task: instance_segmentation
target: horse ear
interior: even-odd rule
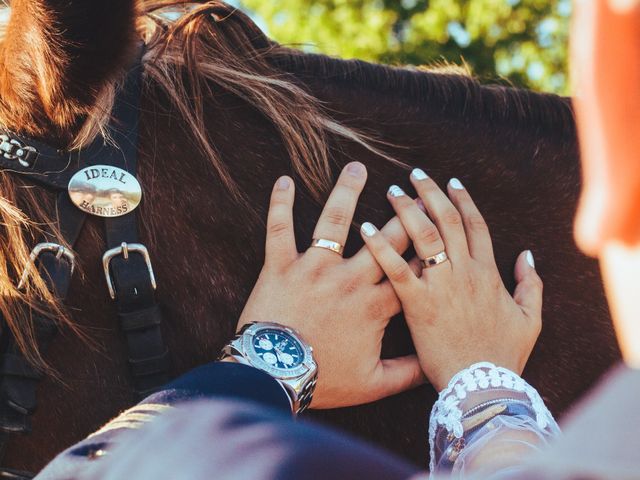
[[[588,0],[577,2],[572,33],[572,64],[578,125],[581,143],[584,185],[576,226],[576,240],[585,252],[598,256],[609,241],[640,247],[640,0]]]

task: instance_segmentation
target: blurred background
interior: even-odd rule
[[[567,57],[569,19],[571,12],[571,0],[277,0],[236,0],[230,2],[252,16],[271,38],[281,43],[307,51],[389,64],[423,66],[447,62],[465,66],[484,82],[505,83],[542,91],[568,94]]]

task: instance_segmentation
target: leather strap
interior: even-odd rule
[[[27,176],[31,179],[45,186],[56,189],[66,189],[72,175],[79,169],[80,159],[79,151],[68,152],[56,149],[36,140],[17,134],[3,128],[0,132],[0,166],[3,170]]]
[[[112,258],[109,264],[109,272],[115,293],[115,301],[121,328],[125,334],[127,343],[130,368],[136,393],[140,399],[156,391],[169,381],[169,366],[168,351],[161,334],[162,313],[155,299],[155,287],[152,283],[146,258],[139,253],[131,252],[127,255],[123,252]],[[114,116],[118,121],[113,123],[110,132],[115,144],[119,146],[120,150],[113,149],[101,159],[103,163],[122,168],[135,176],[137,165],[139,104],[142,68],[138,67],[130,73],[125,86],[123,100],[115,105]],[[105,219],[106,238],[108,250],[118,248],[125,244],[138,244],[137,215],[138,209],[124,216]]]
[[[142,69],[140,60],[145,49],[141,48],[139,61],[128,75],[122,90],[117,97],[109,127],[113,145],[98,139],[86,149],[73,152],[62,152],[38,141],[17,135],[8,131],[0,131],[0,168],[28,176],[32,180],[52,189],[61,190],[56,203],[56,216],[61,234],[67,245],[74,246],[87,215],[72,204],[67,193],[67,186],[74,173],[86,165],[106,164],[120,167],[135,175],[137,159],[138,117]],[[144,257],[132,252],[130,257],[116,256],[110,261],[110,275],[116,291],[115,301],[121,326],[126,335],[131,369],[137,395],[143,397],[155,391],[169,380],[167,373],[169,369],[168,350],[164,344],[160,329],[162,321],[161,311],[155,301],[154,286],[150,280],[149,269]],[[42,374],[25,359],[10,332],[5,329],[0,367],[0,461],[3,456],[8,435],[12,433],[27,433],[31,430],[30,417],[36,407],[36,387]],[[39,271],[53,293],[61,300],[65,300],[71,279],[72,269],[67,257],[57,255],[55,251],[41,251],[36,261]],[[138,243],[136,211],[124,216],[105,220],[108,249],[126,243]],[[56,332],[55,321],[34,313],[33,318],[36,337],[41,353],[45,353]],[[33,475],[9,469],[0,468],[0,479],[30,479]],[[43,241],[61,244],[59,240],[48,234]]]
[[[4,353],[0,358],[0,460],[4,455],[9,435],[13,433],[29,433],[31,429],[30,417],[37,407],[36,388],[44,373],[37,369],[25,358],[12,334],[6,329],[6,335]],[[72,270],[72,266],[66,257],[58,257],[53,251],[43,251],[36,260],[39,271],[51,291],[61,300],[65,299],[70,285]],[[75,244],[87,216],[72,205],[66,192],[60,192],[56,202],[56,212],[58,227],[68,245]],[[53,320],[34,312],[33,317],[34,334],[41,354],[45,354],[57,330]],[[26,480],[33,477],[29,473],[3,468],[0,471],[0,479]]]
[[[12,469],[4,468],[0,468],[0,480],[29,480],[33,479],[34,475],[28,472],[20,471]]]
[[[162,322],[162,314],[158,305],[154,305],[148,308],[125,313],[118,313],[119,323],[123,331],[126,332],[142,331],[160,325]]]
[[[29,433],[30,429],[29,415],[33,413],[36,407],[36,386],[43,374],[31,366],[20,350],[14,337],[7,330],[7,341],[0,366],[1,377],[0,382],[0,431]],[[50,290],[61,300],[65,299],[70,284],[72,266],[66,257],[58,257],[54,251],[43,251],[36,260],[38,269]],[[74,245],[87,215],[72,206],[66,192],[61,192],[56,203],[58,225],[67,244]],[[35,336],[41,355],[46,352],[56,332],[55,321],[33,311],[33,324]]]
[[[0,365],[0,373],[4,376],[23,377],[21,378],[37,380],[42,378],[43,374],[29,363],[22,355],[17,355],[10,353],[6,353],[0,357],[1,364]]]

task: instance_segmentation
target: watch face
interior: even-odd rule
[[[266,364],[270,367],[282,370],[291,370],[301,365],[304,359],[305,354],[302,346],[297,339],[285,331],[267,328],[257,332],[253,338],[253,348],[257,356]]]

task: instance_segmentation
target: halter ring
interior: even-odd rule
[[[424,270],[425,269],[430,268],[445,262],[449,260],[448,255],[447,257],[446,251],[442,251],[442,252],[424,259],[421,259],[421,263]]]
[[[344,247],[343,245],[337,242],[325,239],[319,238],[314,238],[311,244],[311,248],[321,248],[329,250],[341,256],[343,255]]]

